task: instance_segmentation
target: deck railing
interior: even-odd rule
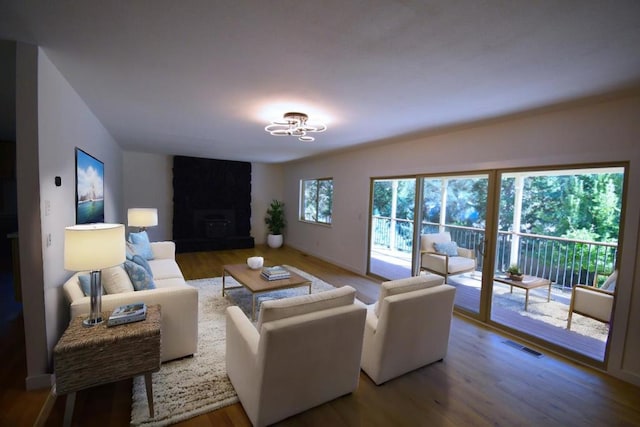
[[[513,263],[511,259],[513,241],[518,240],[517,263],[525,274],[541,277],[551,280],[555,285],[567,289],[578,283],[594,283],[594,277],[602,275],[602,280],[614,270],[618,251],[617,243],[596,242],[522,233],[505,232],[501,231],[498,235],[496,265],[495,272],[503,272]],[[411,258],[413,236],[413,221],[374,216],[372,226],[372,239],[374,247],[379,247],[406,254],[409,259]],[[452,238],[459,246],[474,250],[479,271],[484,264],[484,248],[485,230],[476,228],[459,226],[445,225],[442,229],[451,233]],[[421,228],[421,234],[438,233],[441,229],[439,224],[423,222]],[[391,223],[395,223],[395,236],[391,236]]]

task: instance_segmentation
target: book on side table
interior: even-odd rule
[[[107,326],[113,326],[145,320],[147,312],[147,305],[143,303],[135,303],[133,304],[129,304],[116,307],[109,317],[107,322]]]

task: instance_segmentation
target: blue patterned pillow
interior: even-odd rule
[[[148,260],[154,259],[153,253],[151,248],[149,239],[146,231],[142,231],[137,233],[129,233],[129,240],[133,245],[135,253],[142,256]]]
[[[436,251],[438,254],[447,255],[451,257],[457,256],[458,255],[457,250],[457,246],[456,242],[444,242],[440,243],[434,243],[434,247]]]
[[[152,274],[151,268],[147,260],[143,257],[139,255],[136,254],[129,260],[143,267],[149,274],[149,275],[153,277],[153,272]]]
[[[82,289],[84,296],[90,296],[91,294],[91,279],[90,274],[82,274],[78,276],[78,277],[81,289]],[[102,295],[106,294],[105,293],[104,287],[102,287]]]
[[[132,260],[133,256],[136,255],[134,244],[128,241],[126,243],[126,259],[128,260]]]
[[[155,289],[156,286],[151,275],[141,266],[132,261],[126,260],[124,264],[125,269],[134,287],[135,291],[150,289]]]

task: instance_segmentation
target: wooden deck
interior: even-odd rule
[[[520,311],[507,309],[494,305],[492,309],[491,320],[497,323],[527,334],[532,335],[581,354],[597,361],[603,361],[605,356],[606,342],[589,336],[522,315]],[[448,283],[457,287],[455,302],[456,306],[474,313],[479,313],[480,296],[479,279],[471,279],[467,274],[458,276],[450,276]],[[392,280],[410,276],[412,272],[408,261],[382,253],[376,253],[371,257],[370,268],[371,272],[385,278]],[[546,290],[531,290],[530,302],[538,298],[546,300]],[[568,311],[569,297],[553,291],[553,300],[566,304]],[[524,292],[522,292],[523,305],[522,310],[524,310]],[[474,280],[478,283],[472,285]]]

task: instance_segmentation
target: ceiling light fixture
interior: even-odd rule
[[[310,132],[322,132],[326,130],[326,125],[319,123],[312,124],[308,123],[308,115],[303,113],[295,112],[286,112],[282,120],[274,121],[269,125],[264,130],[275,136],[293,136],[298,137],[299,140],[305,142],[310,142],[315,140],[315,138],[306,134]]]

